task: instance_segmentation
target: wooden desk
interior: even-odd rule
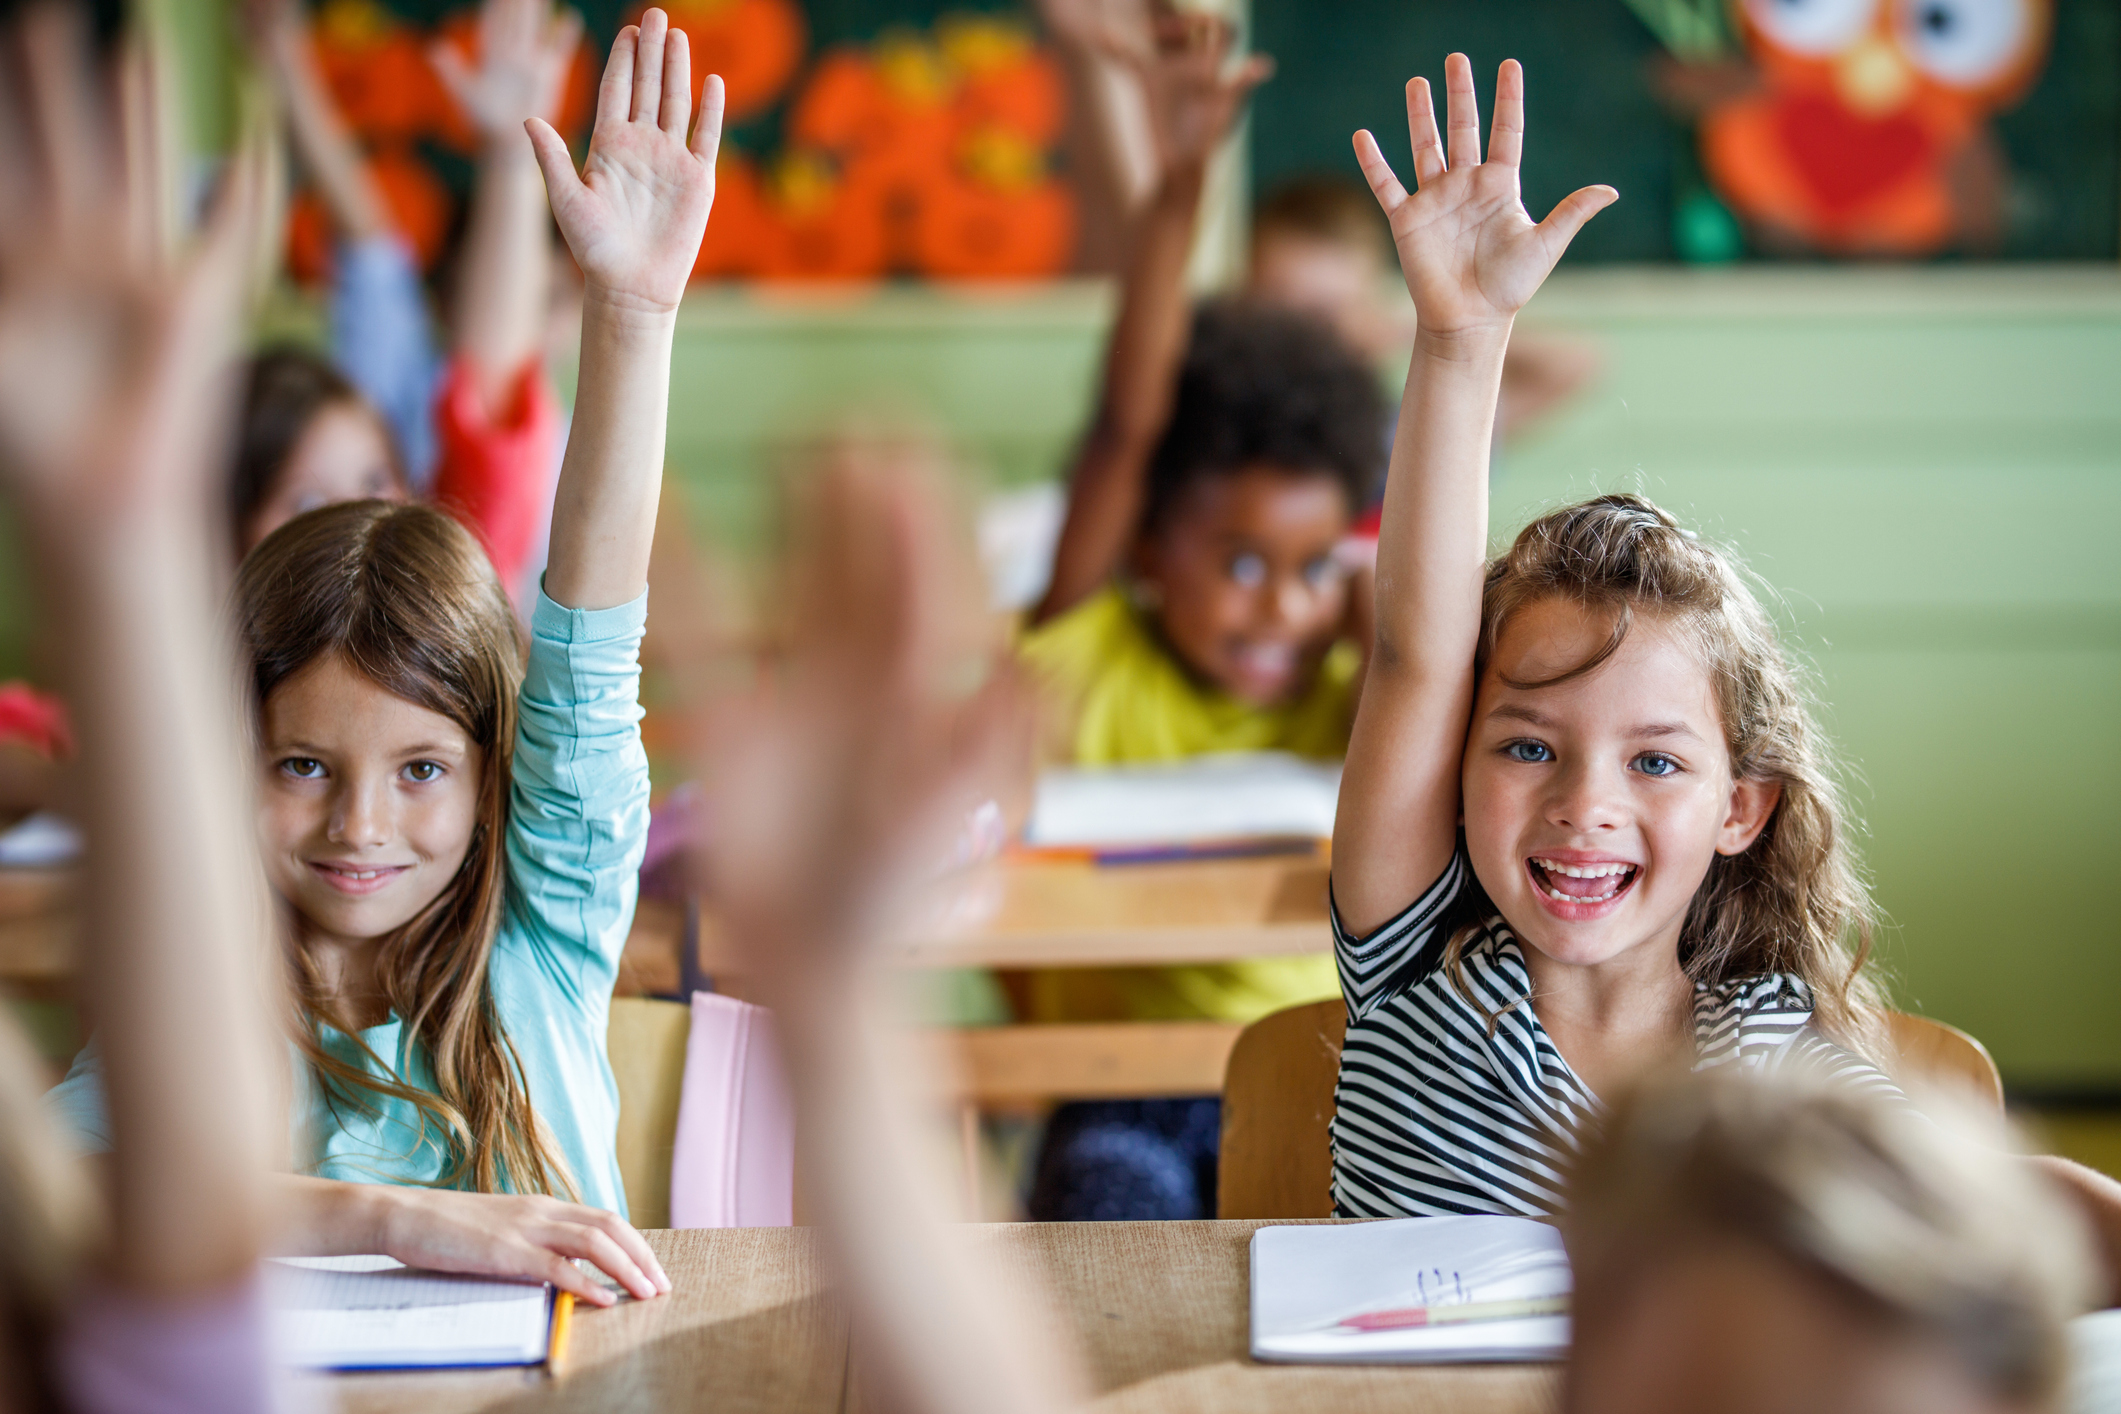
[[[0,989],[17,996],[58,995],[70,980],[79,925],[78,871],[71,869],[0,868]]]
[[[605,1311],[578,1306],[567,1374],[556,1382],[539,1369],[388,1373],[319,1377],[324,1406],[348,1414],[471,1414],[475,1411],[635,1411],[650,1414],[713,1410],[720,1414],[838,1414],[843,1398],[848,1343],[844,1314],[828,1293],[814,1233],[807,1228],[653,1231],[644,1234],[674,1281],[671,1295],[648,1302],[627,1301]]]
[[[1259,1222],[1017,1225],[967,1228],[964,1237],[992,1252],[1004,1278],[1044,1284],[1085,1358],[1101,1414],[1428,1414],[1527,1414],[1554,1409],[1558,1387],[1556,1366],[1342,1367],[1259,1365],[1248,1359],[1248,1241]],[[847,1403],[846,1325],[824,1283],[813,1234],[803,1228],[647,1233],[677,1285],[671,1297],[580,1316],[571,1373],[558,1384],[524,1371],[335,1377],[327,1385],[345,1414],[463,1414],[487,1410],[667,1414],[692,1410],[841,1414]]]
[[[1323,850],[1315,854],[1115,866],[1024,856],[1005,856],[965,881],[946,917],[931,934],[907,945],[898,957],[903,966],[1009,968],[1185,964],[1331,951],[1327,898],[1328,863]],[[701,921],[700,966],[709,975],[741,975],[745,966],[709,916]]]

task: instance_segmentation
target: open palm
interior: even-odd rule
[[[691,118],[689,49],[685,32],[670,30],[665,12],[652,8],[616,38],[603,75],[589,154],[579,177],[562,139],[542,118],[526,124],[545,180],[555,219],[593,294],[651,310],[674,310],[681,299],[701,243],[713,197],[714,167],[722,124],[723,85],[711,75],[703,85],[699,122],[688,145],[685,134]]]
[[[1524,124],[1524,85],[1521,67],[1512,59],[1500,66],[1491,134],[1485,161],[1481,155],[1476,101],[1470,61],[1455,53],[1446,62],[1448,145],[1437,129],[1429,81],[1416,77],[1406,89],[1416,191],[1410,195],[1400,183],[1369,130],[1355,134],[1355,148],[1362,170],[1389,219],[1404,274],[1423,329],[1440,335],[1507,322],[1535,293],[1583,224],[1619,196],[1610,186],[1581,187],[1557,205],[1544,222],[1534,224],[1523,205],[1518,187]]]

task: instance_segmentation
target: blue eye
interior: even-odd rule
[[[319,779],[325,774],[322,763],[312,758],[293,757],[284,759],[279,764],[279,769],[282,773],[297,779]]]
[[[410,780],[416,783],[427,783],[439,778],[444,769],[439,763],[423,760],[408,764],[404,769],[404,775]]]
[[[1510,759],[1529,764],[1545,763],[1554,759],[1551,749],[1543,743],[1535,740],[1522,739],[1508,742],[1503,748],[1503,754]]]
[[[1639,756],[1633,763],[1636,769],[1647,775],[1654,777],[1664,777],[1680,773],[1684,768],[1672,757],[1660,753],[1650,752]]]
[[[1267,575],[1267,566],[1263,557],[1254,552],[1243,552],[1231,557],[1228,568],[1228,575],[1236,583],[1245,588],[1257,587],[1265,582]]]
[[[1320,556],[1307,561],[1303,568],[1303,576],[1307,584],[1314,589],[1323,587],[1337,577],[1338,566],[1331,556]]]

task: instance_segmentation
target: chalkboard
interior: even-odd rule
[[[1621,190],[1622,202],[1598,216],[1573,245],[1569,259],[1581,262],[1673,260],[1675,204],[1701,181],[1691,129],[1661,107],[1647,76],[1660,44],[1622,0],[1304,0],[1253,0],[1253,42],[1279,66],[1256,100],[1252,133],[1255,191],[1301,173],[1334,172],[1356,178],[1349,137],[1358,127],[1370,126],[1404,175],[1409,155],[1401,87],[1416,72],[1439,80],[1445,53],[1460,49],[1472,58],[1485,102],[1498,62],[1516,56],[1528,72],[1525,200],[1536,217],[1576,186],[1603,181]],[[2121,216],[2121,0],[2056,0],[2054,37],[2046,71],[2028,98],[1993,122],[2012,171],[2003,256],[2024,259],[2114,259]]]

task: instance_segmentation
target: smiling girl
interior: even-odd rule
[[[652,8],[613,44],[583,176],[549,125],[527,124],[555,215],[586,280],[579,396],[557,495],[550,559],[523,652],[504,589],[472,534],[433,508],[365,500],[313,511],[276,530],[249,558],[237,589],[237,627],[250,661],[260,768],[260,838],[268,877],[284,909],[294,997],[296,1175],[281,1181],[285,1248],[315,1253],[385,1252],[415,1265],[545,1279],[603,1306],[617,1298],[569,1259],[589,1259],[640,1298],[670,1289],[652,1253],[630,1225],[613,1148],[618,1096],[605,1051],[609,1001],[645,839],[649,782],[639,731],[637,658],[662,461],[673,323],[711,206],[722,88],[710,77],[691,143],[688,43]],[[90,1141],[106,1137],[94,1056],[85,1056],[56,1097]]]
[[[1514,60],[1501,66],[1489,150],[1482,161],[1470,64],[1459,54],[1447,61],[1448,142],[1438,133],[1426,79],[1406,90],[1417,193],[1403,190],[1368,132],[1356,134],[1357,157],[1391,224],[1420,325],[1383,514],[1373,655],[1347,758],[1335,837],[1332,889],[1338,960],[1350,1016],[1333,1124],[1335,1205],[1343,1216],[1554,1212],[1579,1128],[1638,1077],[1664,1064],[1808,1067],[1883,1090],[1880,994],[1862,968],[1875,914],[1849,854],[1846,822],[1809,702],[1765,612],[1730,560],[1639,497],[1607,495],[1535,520],[1498,561],[1485,562],[1489,436],[1511,324],[1581,226],[1618,195],[1606,186],[1579,189],[1535,226],[1518,198],[1524,79]],[[2036,1161],[2085,1198],[2113,1247],[2114,1186],[2089,1171],[2052,1159]]]

